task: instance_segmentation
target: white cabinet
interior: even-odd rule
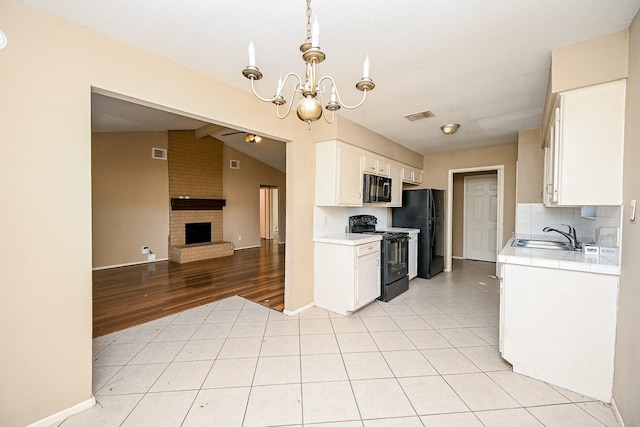
[[[500,336],[502,357],[513,365],[513,371],[607,402],[611,400],[615,348],[618,276],[612,275],[512,264],[502,264]]]
[[[545,152],[545,203],[549,206],[622,205],[622,184],[625,101],[626,84],[625,79],[559,93],[551,119]]]
[[[357,245],[351,245],[319,242],[315,242],[314,291],[314,305],[342,315],[347,315],[363,307],[373,301],[381,295],[380,278],[380,241],[374,241],[369,243]]]
[[[409,259],[408,261],[409,273],[408,271],[409,280],[417,276],[418,268],[418,251],[417,247],[418,239],[418,233],[409,232],[409,236],[408,255]]]
[[[366,173],[383,176],[389,176],[389,170],[390,164],[385,160],[366,155],[365,155],[364,159],[364,163],[363,172]]]
[[[315,204],[319,206],[362,206],[362,191],[363,185],[362,164],[364,157],[362,153],[346,144],[333,140],[316,144],[316,163]]]
[[[422,170],[420,170],[408,167],[402,167],[402,181],[406,183],[413,184],[417,185],[422,183]]]
[[[402,192],[403,188],[402,183],[402,168],[399,166],[391,164],[389,167],[390,172],[389,175],[391,179],[391,202],[387,205],[390,207],[402,207]]]

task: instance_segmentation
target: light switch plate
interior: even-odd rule
[[[631,221],[635,221],[636,217],[636,201],[634,198],[630,203],[630,219]]]

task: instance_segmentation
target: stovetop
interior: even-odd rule
[[[385,238],[393,238],[403,236],[408,236],[407,232],[386,231],[376,230],[377,218],[372,215],[357,215],[349,217],[348,231],[351,233],[378,234]]]

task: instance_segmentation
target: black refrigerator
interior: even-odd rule
[[[418,277],[429,279],[444,270],[444,231],[445,205],[444,190],[430,189],[417,189],[415,190],[404,190],[402,197],[402,207],[392,209],[392,226],[397,227],[403,227],[421,229],[418,238]]]

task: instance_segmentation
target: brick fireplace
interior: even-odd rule
[[[197,138],[194,131],[169,131],[168,159],[169,173],[169,191],[171,202],[169,240],[169,257],[171,261],[182,263],[233,255],[233,243],[223,241],[223,209],[225,202],[222,198],[222,142],[208,136]],[[211,223],[211,242],[185,244],[185,227],[186,223]]]

